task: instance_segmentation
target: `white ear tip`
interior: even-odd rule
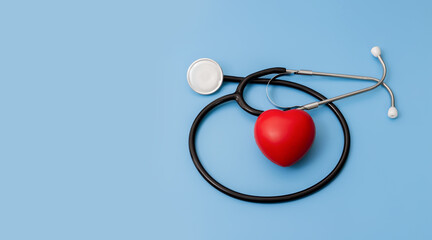
[[[372,55],[376,57],[380,56],[381,54],[381,49],[377,46],[376,46],[372,48],[371,51]]]
[[[388,117],[391,118],[397,118],[398,114],[398,112],[396,108],[394,107],[390,107],[388,111]]]

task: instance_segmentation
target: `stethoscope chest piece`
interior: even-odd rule
[[[189,68],[187,72],[187,80],[191,88],[196,92],[200,94],[207,95],[211,94],[215,92],[219,89],[222,84],[223,80],[223,73],[221,68],[218,63],[211,59],[207,58],[201,58],[192,63]]]

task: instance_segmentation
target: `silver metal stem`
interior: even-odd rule
[[[394,108],[395,102],[393,93],[389,87],[383,82],[386,76],[387,71],[386,66],[381,56],[377,56],[383,68],[383,72],[382,76],[380,80],[372,77],[362,76],[343,74],[329,73],[319,72],[315,72],[307,70],[287,70],[288,73],[303,75],[330,76],[331,77],[346,78],[364,80],[370,80],[378,82],[372,86],[368,87],[348,93],[324,100],[311,103],[299,107],[299,109],[306,110],[312,109],[317,107],[320,105],[335,101],[352,96],[365,92],[372,90],[376,88],[381,85],[385,87],[389,93],[391,98],[391,103]]]
[[[309,75],[327,76],[331,76],[335,77],[346,78],[362,80],[369,80],[374,81],[379,83],[381,80],[376,78],[364,76],[349,75],[339,74],[334,74],[332,75],[327,73],[317,72],[312,72],[316,74],[311,74]],[[392,91],[388,85],[384,82],[381,83],[381,84],[388,92],[390,96],[391,100],[391,105],[394,106],[395,106],[395,102],[394,95]],[[339,76],[334,76],[334,75],[338,75]],[[353,95],[355,95],[354,93]]]

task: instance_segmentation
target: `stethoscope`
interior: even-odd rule
[[[350,146],[350,135],[347,123],[343,115],[333,102],[342,99],[372,90],[381,85],[388,91],[391,99],[391,106],[388,111],[388,117],[395,119],[398,115],[393,92],[384,81],[387,71],[386,66],[381,56],[381,51],[379,47],[372,47],[371,54],[378,59],[383,68],[383,73],[380,79],[364,76],[319,72],[307,70],[291,70],[279,67],[265,69],[251,74],[243,78],[224,75],[218,63],[213,60],[206,58],[199,59],[192,63],[187,72],[187,79],[190,86],[197,93],[207,95],[216,92],[221,86],[223,81],[239,83],[234,93],[223,96],[215,100],[202,109],[192,124],[189,136],[189,149],[194,165],[207,182],[220,191],[232,197],[246,201],[264,203],[280,202],[294,200],[312,194],[325,186],[336,177],[346,162]],[[334,113],[342,127],[344,138],[344,145],[340,159],[332,171],[319,182],[303,190],[285,195],[271,196],[258,196],[241,193],[228,188],[217,181],[205,170],[198,157],[195,145],[195,138],[197,129],[204,117],[216,107],[228,101],[236,101],[241,108],[247,112],[258,117],[254,131],[257,144],[266,157],[281,166],[289,166],[293,164],[304,156],[312,143],[315,132],[313,121],[305,111],[325,105]],[[308,87],[297,83],[278,79],[279,77],[292,74],[316,76],[323,76],[343,78],[375,81],[375,85],[334,97],[328,98]],[[305,92],[319,100],[300,106],[283,107],[275,103],[270,97],[268,88],[269,84],[290,87]],[[248,83],[266,84],[266,93],[270,102],[281,110],[274,109],[265,111],[256,109],[247,104],[244,98],[244,90]],[[271,78],[263,78],[265,75],[276,74]]]

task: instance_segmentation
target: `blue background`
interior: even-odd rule
[[[432,239],[431,113],[430,109],[432,38],[432,3],[428,1],[222,1],[1,1],[0,9],[0,239],[409,239]],[[381,67],[369,51],[375,45],[381,46],[389,70],[387,82],[394,91],[400,116],[395,121],[386,117],[390,99],[383,88],[338,102],[338,106],[345,115],[352,133],[352,145],[347,164],[339,176],[324,189],[306,198],[292,202],[268,205],[244,202],[228,197],[212,188],[197,172],[190,158],[187,141],[191,124],[201,109],[217,97],[233,92],[237,84],[225,84],[215,95],[203,96],[191,91],[186,80],[187,67],[197,58],[208,57],[219,62],[225,74],[244,76],[251,72],[275,66],[381,77]],[[278,167],[263,157],[253,141],[253,126],[256,119],[231,102],[217,109],[203,123],[197,135],[198,152],[204,165],[217,180],[241,192],[267,195],[294,192],[318,181],[334,167],[342,148],[342,131],[332,114],[325,106],[310,112],[317,125],[316,141],[307,157],[291,168]],[[317,77],[296,76],[289,79],[310,86],[329,97],[371,85],[367,82]],[[281,104],[294,105],[308,103],[313,98],[294,90],[274,87],[271,95]],[[253,106],[262,109],[270,109],[263,86],[248,86],[245,99]]]

